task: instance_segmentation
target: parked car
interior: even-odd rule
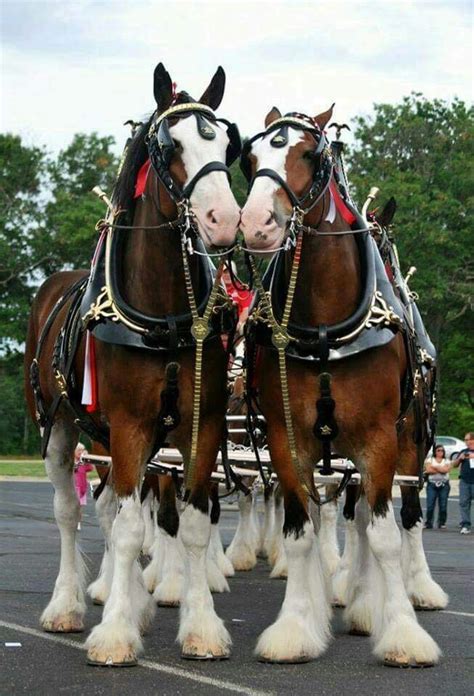
[[[464,441],[456,437],[437,435],[435,438],[436,445],[441,445],[445,448],[446,454],[447,459],[455,459],[459,454],[462,450],[466,448]]]

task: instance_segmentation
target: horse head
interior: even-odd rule
[[[241,168],[250,185],[250,192],[241,214],[240,226],[249,248],[272,252],[281,246],[288,232],[290,218],[296,209],[304,210],[311,209],[318,200],[318,184],[324,181],[329,159],[326,140],[323,131],[332,114],[332,107],[327,111],[313,118],[297,113],[290,113],[283,117],[277,108],[273,107],[265,118],[265,130],[249,140],[244,146],[241,158]]]
[[[240,210],[230,188],[229,166],[240,155],[240,137],[236,126],[223,119],[217,118],[214,112],[221,103],[225,87],[225,74],[222,68],[218,68],[209,85],[199,100],[195,101],[185,92],[175,93],[170,76],[161,62],[154,71],[154,93],[157,104],[157,110],[151,121],[147,139],[151,161],[155,172],[174,203],[178,205],[185,203],[190,207],[202,240],[207,247],[229,246],[233,243],[239,226]]]

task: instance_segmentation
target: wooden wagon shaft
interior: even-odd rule
[[[179,475],[183,474],[182,457],[178,450],[171,448],[162,448],[157,456],[152,459],[146,473],[171,475],[175,472]],[[238,450],[229,451],[229,463],[256,463],[256,458],[252,453]],[[343,475],[343,471],[336,471],[332,474],[323,476],[316,470],[313,478],[316,484],[326,484],[339,483]],[[110,466],[112,457],[87,454],[82,456],[82,462],[100,466]],[[417,476],[395,475],[393,485],[418,486],[419,481]],[[233,466],[233,471],[238,475],[254,479],[258,478],[261,473],[257,470]],[[226,481],[226,476],[221,463],[221,457],[219,453],[217,460],[218,468],[212,475],[212,480],[216,482]],[[332,466],[343,470],[354,467],[351,463],[343,459],[333,459]],[[348,485],[358,485],[361,480],[360,474],[354,470]],[[270,456],[268,450],[261,450],[260,455],[261,463],[270,463]],[[277,481],[277,477],[274,473],[270,476],[273,481]],[[319,462],[315,467],[320,467]]]

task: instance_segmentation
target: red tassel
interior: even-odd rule
[[[332,194],[338,211],[346,222],[351,226],[356,220],[355,215],[351,212],[345,204],[342,198],[338,187],[335,183],[332,178],[329,186]]]
[[[144,192],[146,185],[147,179],[151,165],[150,159],[147,159],[141,167],[138,173],[135,186],[134,199],[139,198]]]
[[[86,411],[89,413],[94,413],[97,409],[98,406],[97,401],[98,388],[97,383],[96,360],[95,345],[95,339],[91,333],[89,336],[89,360],[90,376],[91,398],[91,404],[86,406]]]

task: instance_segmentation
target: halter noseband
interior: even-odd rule
[[[272,122],[266,130],[259,133],[247,141],[242,149],[241,160],[241,169],[249,184],[249,192],[256,178],[265,177],[273,179],[286,193],[292,205],[294,210],[299,210],[305,215],[311,211],[323,196],[330,182],[333,166],[332,157],[325,134],[319,128],[311,118],[300,114],[291,113]],[[252,145],[256,140],[264,137],[274,131],[278,131],[270,142],[271,147],[280,148],[288,145],[288,131],[290,127],[309,132],[315,138],[317,145],[313,153],[314,157],[319,159],[319,164],[315,168],[310,188],[302,197],[298,197],[283,178],[275,170],[268,168],[258,169],[252,179],[249,156]]]
[[[216,117],[213,110],[206,105],[191,101],[187,101],[171,107],[158,116],[152,123],[148,132],[146,140],[153,169],[175,203],[183,203],[189,200],[198,181],[210,173],[216,171],[221,171],[225,172],[230,182],[231,178],[229,167],[241,152],[241,141],[237,125],[225,119]],[[172,158],[176,147],[170,132],[169,118],[180,118],[189,115],[194,115],[199,135],[206,140],[213,140],[216,136],[216,130],[207,122],[224,123],[229,141],[226,153],[226,163],[215,161],[209,162],[200,169],[182,190],[173,179],[169,170]]]

